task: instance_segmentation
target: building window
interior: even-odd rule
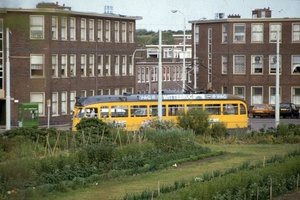
[[[67,18],[66,17],[62,17],[61,20],[61,40],[67,40]]]
[[[233,73],[236,74],[245,74],[245,56],[234,56],[234,66]]]
[[[111,41],[110,36],[111,29],[110,26],[110,22],[111,21],[107,20],[105,22],[105,40],[106,42],[110,42]]]
[[[245,43],[245,24],[234,24],[234,34],[233,34],[234,36],[233,41],[234,39],[234,43]]]
[[[252,94],[251,102],[252,100],[252,105],[258,104],[262,104],[263,102],[263,88],[261,87],[252,87],[252,92],[251,96]]]
[[[133,59],[132,61],[133,57],[134,56],[130,56],[129,59],[129,75],[134,75],[133,64]]]
[[[292,55],[292,74],[296,74],[300,75],[300,55]]]
[[[35,78],[40,77],[44,77],[44,55],[31,55],[30,58],[30,63],[31,77]]]
[[[110,95],[110,89],[105,89],[104,91],[104,95]]]
[[[98,76],[103,76],[103,56],[102,55],[98,55],[97,58],[97,60],[98,64],[97,62],[98,67],[97,68],[97,72]]]
[[[89,30],[89,41],[94,41],[94,21],[95,20],[91,19],[89,21],[89,28],[88,26]]]
[[[263,43],[263,24],[253,24],[255,23],[251,24],[251,42],[254,43]]]
[[[292,90],[292,102],[297,105],[300,105],[300,87],[293,87]]]
[[[222,43],[227,43],[228,41],[228,28],[227,24],[223,24],[222,27]],[[199,28],[198,26],[198,30],[199,32]]]
[[[61,56],[61,76],[63,77],[67,77],[67,55],[65,54]]]
[[[279,42],[281,42],[281,24],[270,24],[270,34],[269,39],[270,37],[270,43],[276,43],[277,41],[277,31],[279,31]]]
[[[86,76],[86,55],[81,55],[81,76]]]
[[[38,104],[39,112],[39,116],[45,116],[45,94],[41,92],[33,92],[31,93],[30,94],[30,102],[32,103],[36,103]]]
[[[199,44],[199,40],[200,36],[199,37],[200,34],[199,33],[200,27],[196,25],[195,28],[195,40],[196,44]]]
[[[89,76],[91,77],[95,76],[94,75],[95,68],[94,70],[95,67],[94,62],[94,56],[95,55],[91,54],[89,56]]]
[[[276,87],[270,87],[269,90],[269,104],[274,105],[276,104]],[[279,88],[279,100],[280,98],[279,102],[281,102],[281,88]]]
[[[70,91],[70,104],[69,102],[70,107],[70,111],[73,111],[74,109],[75,104],[76,100],[76,91]]]
[[[292,26],[292,42],[300,42],[300,23],[293,23]]]
[[[71,17],[70,20],[70,40],[72,40],[72,41],[76,40],[76,18]]]
[[[141,69],[141,82],[145,82],[145,69],[143,66]]]
[[[58,114],[58,94],[57,92],[53,92],[52,95],[52,116],[57,116]]]
[[[80,93],[81,96],[79,97],[86,97],[86,90],[81,90],[81,95]]]
[[[94,90],[89,90],[89,96],[94,96],[95,93]]]
[[[120,41],[119,36],[120,38],[119,33],[119,22],[117,21],[115,21],[115,31],[114,29],[115,33],[115,42],[119,42]]]
[[[222,56],[222,74],[227,74],[228,59],[228,57],[226,56]]]
[[[139,66],[137,69],[137,82],[140,83],[141,81],[141,69]]]
[[[122,75],[127,75],[127,63],[126,60],[127,62],[126,58],[128,58],[126,56],[122,56],[122,64],[121,62],[122,68]]]
[[[114,94],[117,95],[119,95],[119,88],[115,88]]]
[[[3,37],[3,20],[0,20],[0,89],[3,89],[4,87],[4,83],[3,85],[4,77],[3,79],[4,74],[3,71],[4,73],[3,67],[4,69],[4,60],[3,56],[4,56],[3,50],[4,46]],[[4,94],[3,95],[4,97]]]
[[[254,74],[263,74],[263,56],[259,55],[252,55],[251,58],[251,73]]]
[[[52,33],[52,38],[53,40],[57,40],[58,38],[58,17],[56,16],[52,16],[52,24],[51,22],[52,28],[51,27]]]
[[[98,89],[97,94],[98,95],[103,95],[103,89]]]
[[[119,74],[119,56],[115,56],[115,75],[118,76]]]
[[[80,33],[81,41],[86,41],[86,19],[82,18],[84,19],[81,19],[80,28]]]
[[[72,77],[76,76],[76,55],[75,54],[71,54],[70,57],[70,76]]]
[[[110,76],[111,74],[111,60],[109,59],[111,59],[110,55],[106,55],[105,64],[105,74],[106,76]]]
[[[102,20],[98,20],[97,30],[97,34],[98,38],[97,38],[99,42],[102,42],[103,40],[103,21]]]
[[[54,54],[52,56],[52,62],[51,60],[52,64],[52,77],[58,77],[58,55]]]
[[[132,43],[134,42],[134,25],[131,21],[128,26],[129,26],[128,35],[129,33],[129,42]]]
[[[44,16],[30,16],[30,39],[44,39]]]
[[[269,58],[269,73],[272,74],[276,74],[277,62],[277,55],[270,55]],[[281,54],[279,57],[279,73],[281,73]]]
[[[227,94],[228,93],[228,89],[227,86],[222,86],[222,92],[223,94]]]
[[[127,33],[126,35],[127,31],[127,23],[126,22],[122,22],[122,41],[123,43],[127,42]]]
[[[245,100],[245,87],[239,86],[234,86],[233,88],[234,94],[232,94],[240,97]]]

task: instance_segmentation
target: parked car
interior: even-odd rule
[[[268,104],[259,104],[255,105],[252,109],[252,114],[253,118],[258,117],[256,116],[263,117],[275,117],[275,109],[272,105]]]
[[[300,110],[294,103],[280,103],[280,116],[288,118],[291,118],[296,117],[294,118],[299,118],[299,114]]]

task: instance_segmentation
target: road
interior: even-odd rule
[[[271,127],[274,127],[275,129],[275,118],[254,118],[250,117],[249,120],[249,128],[250,126],[252,130],[259,130],[261,128],[265,127],[265,129],[267,129]],[[300,119],[292,118],[294,119],[281,118],[280,119],[279,123],[289,124],[290,123],[296,124],[300,124]]]

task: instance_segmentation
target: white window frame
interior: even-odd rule
[[[102,20],[98,20],[97,23],[97,38],[98,42],[103,42],[103,21]]]
[[[252,86],[251,89],[251,105],[262,104],[263,102],[263,87],[261,86]]]
[[[300,75],[300,55],[292,55],[291,62],[292,62],[291,69],[291,73],[294,75]]]
[[[137,82],[140,83],[141,83],[141,67],[137,67]]]
[[[126,60],[127,56],[125,55],[124,54],[121,58],[121,63],[122,61],[121,66],[122,66],[121,73],[123,76],[126,75],[127,75],[127,58]]]
[[[122,43],[126,43],[127,41],[127,23],[123,21],[122,24],[122,34],[121,35],[122,39]]]
[[[111,35],[110,37],[111,33],[111,22],[108,20],[106,20],[105,23],[105,40],[106,42],[110,42],[111,40]]]
[[[115,88],[114,91],[114,95],[119,95],[119,88]]]
[[[292,26],[292,42],[295,43],[300,43],[300,23],[293,23]]]
[[[68,109],[67,104],[68,100],[67,96],[68,98],[68,92],[66,91],[62,91],[61,94],[61,115],[67,115],[68,113]]]
[[[44,39],[45,24],[44,20],[44,16],[42,15],[30,15],[30,39]]]
[[[83,77],[87,76],[86,63],[87,65],[86,60],[86,54],[81,54],[81,67],[80,65],[81,69],[81,76]]]
[[[67,33],[68,29],[66,28],[68,28],[68,24],[67,17],[62,17],[61,20],[61,40],[67,40]]]
[[[89,30],[89,41],[95,41],[94,34],[94,25],[95,27],[94,23],[94,19],[89,19],[89,28],[88,26]]]
[[[234,63],[233,68],[233,73],[236,74],[246,74],[246,57],[243,55],[234,55],[234,60],[233,58]],[[242,60],[238,62],[237,58],[238,60],[238,58],[242,59]]]
[[[270,55],[269,58],[269,74],[272,75],[276,75],[277,62],[276,58],[277,60],[277,55]],[[281,55],[279,55],[279,73],[280,75],[282,70],[281,65]]]
[[[129,43],[134,43],[134,23],[130,22],[129,21],[128,28],[129,29],[128,31],[129,37],[128,35]]]
[[[282,27],[281,23],[270,23],[269,28],[270,26],[269,35],[269,42],[272,43],[277,43],[277,31],[279,27],[279,41],[281,44],[282,32]]]
[[[69,66],[70,70],[70,77],[75,77],[76,75],[76,54],[71,54],[70,57],[70,68]]]
[[[134,75],[133,61],[133,59],[132,61],[133,57],[131,54],[129,57],[129,68],[128,72],[129,70],[129,75]]]
[[[76,91],[70,91],[70,98],[69,102],[70,108],[69,106],[71,112],[72,111],[73,111],[75,106],[76,98]]]
[[[292,98],[291,96],[292,100],[292,103],[296,104],[298,107],[300,104],[300,88],[299,86],[298,87],[294,87],[290,88],[292,89],[292,94],[291,92],[292,96]]]
[[[45,63],[44,58],[44,54],[31,54],[30,57],[30,77],[33,78],[43,78],[45,73],[44,70],[45,70],[44,67]],[[35,75],[35,74],[33,70],[37,70],[42,71],[42,74],[40,75]]]
[[[227,43],[228,41],[228,25],[226,24],[222,24],[222,43]],[[199,32],[199,27],[198,26],[198,31]],[[199,34],[200,33],[198,33],[198,37],[199,37]],[[198,39],[198,43],[197,44],[199,43],[199,39]]]
[[[67,54],[62,54],[61,57],[61,77],[66,77],[68,76],[67,71],[68,73],[68,67],[67,69],[68,64],[67,59],[68,61],[68,57]]]
[[[115,55],[114,59],[114,63],[115,67],[114,66],[115,76],[119,76],[120,74],[120,59],[119,55]]]
[[[53,27],[51,29],[52,33],[52,40],[58,40],[58,17],[56,16],[52,16],[51,26]]]
[[[221,62],[222,70],[222,74],[227,74],[228,70],[228,56],[222,56],[222,64]]]
[[[245,100],[246,95],[245,90],[245,86],[233,86],[233,95],[239,96],[240,97]]]
[[[276,104],[276,87],[274,86],[270,86],[269,89],[269,104],[274,105]],[[279,100],[280,98],[279,102],[281,102],[281,87],[279,87]]]
[[[94,56],[95,58],[94,54],[90,54],[89,57],[89,75],[90,77],[94,77],[95,75],[95,63],[94,60],[95,60]]]
[[[254,74],[261,75],[262,75],[264,70],[263,59],[264,59],[262,55],[251,55],[251,74],[256,75]]]
[[[45,116],[45,93],[41,92],[31,92],[30,95],[30,102],[33,103],[38,103],[39,115],[41,117]]]
[[[80,23],[80,37],[81,41],[86,41],[86,19],[85,18],[81,18]]]
[[[111,76],[111,56],[110,55],[106,55],[105,58],[105,76]]]
[[[264,41],[264,24],[262,23],[252,23],[251,26],[251,43],[263,43]]]
[[[87,95],[87,91],[85,90],[81,90],[80,98],[81,97],[86,97]]]
[[[235,23],[233,26],[233,42],[236,43],[245,43],[246,41],[246,25],[243,23]]]
[[[97,60],[97,75],[99,76],[103,76],[103,55],[98,55]]]
[[[70,39],[71,41],[75,41],[76,39],[76,18],[72,17],[70,17]]]
[[[52,94],[52,98],[51,103],[52,105],[51,104],[52,110],[52,116],[58,116],[58,92],[54,92]]]
[[[52,78],[54,78],[58,77],[58,55],[56,54],[52,54],[51,64],[52,66]]]
[[[115,21],[115,27],[114,34],[115,32],[114,36],[115,38],[114,37],[115,41],[116,42],[120,42],[120,38],[119,25],[120,27],[119,23],[120,25],[119,21]]]

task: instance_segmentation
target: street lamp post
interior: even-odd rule
[[[185,85],[186,77],[186,73],[185,60],[186,54],[185,56],[186,52],[185,46],[186,44],[186,38],[185,34],[186,30],[185,21],[185,15],[181,12],[178,10],[172,10],[172,13],[177,13],[177,12],[182,14],[184,18],[184,22],[183,35],[184,39],[183,37],[183,60],[182,75],[182,90],[185,91]]]
[[[279,75],[279,67],[280,69],[279,62],[279,30],[277,30],[277,35],[276,52],[276,62],[277,60],[276,65],[276,87],[275,104],[276,104],[275,109],[276,109],[275,112],[275,124],[276,128],[278,126],[280,122],[279,105],[279,89],[280,91],[279,84],[279,80],[280,82]]]

